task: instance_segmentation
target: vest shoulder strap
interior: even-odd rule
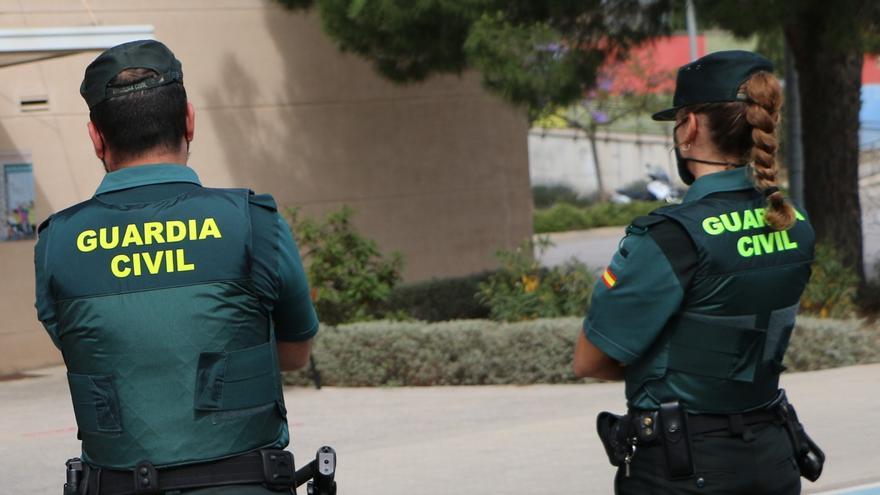
[[[40,224],[37,229],[37,233],[39,234],[43,232],[49,225],[54,216],[55,215],[51,215],[42,222]]]
[[[690,235],[684,227],[671,218],[658,214],[636,217],[626,231],[632,233],[642,233],[647,232],[665,255],[679,281],[683,291],[686,291],[689,286],[697,267],[699,259],[697,249]]]

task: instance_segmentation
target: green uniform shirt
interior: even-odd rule
[[[253,229],[253,254],[252,279],[262,304],[272,316],[277,340],[294,342],[308,340],[316,334],[319,326],[297,246],[285,221],[277,212],[251,204],[250,210]],[[131,167],[106,174],[95,194],[102,202],[114,204],[132,204],[153,202],[174,197],[194,188],[200,188],[201,184],[195,171],[185,166],[174,164],[156,164]],[[46,266],[46,249],[51,237],[51,228],[41,234],[35,249],[36,305],[38,316],[55,344],[60,348],[56,326],[55,305],[50,288]],[[262,196],[262,200],[270,200],[269,196]]]
[[[645,231],[629,227],[605,274],[597,284],[593,294],[589,313],[584,323],[584,330],[588,339],[608,356],[624,364],[631,364],[642,356],[657,339],[669,320],[679,309],[684,297],[684,290],[676,272],[668,259],[651,236]],[[754,187],[748,176],[748,171],[745,167],[706,175],[695,181],[684,197],[684,202],[692,202],[714,193],[749,189]],[[688,235],[683,230],[681,236]]]

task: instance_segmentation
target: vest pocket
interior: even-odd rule
[[[765,334],[762,330],[751,328],[741,328],[722,325],[684,317],[670,340],[668,368],[674,370],[697,375],[743,382],[753,382],[756,370],[761,359]]]
[[[277,401],[277,370],[273,368],[272,343],[265,344],[230,352],[204,352],[200,354],[196,376],[194,409],[204,411],[220,411],[250,408]]]
[[[82,432],[91,433],[122,433],[121,419],[116,391],[112,375],[88,375],[69,373],[67,375],[78,429]]]

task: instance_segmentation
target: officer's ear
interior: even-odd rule
[[[102,135],[93,122],[89,121],[87,126],[88,128],[89,135],[93,143],[94,150],[96,155],[99,159],[103,161],[105,159],[106,149],[105,143]]]
[[[185,136],[187,143],[191,142],[194,138],[195,118],[195,112],[194,107],[191,102],[187,102],[186,111],[186,127]]]
[[[688,144],[693,145],[697,138],[698,130],[698,115],[692,112],[689,112],[683,124],[681,138],[679,142],[683,145]]]

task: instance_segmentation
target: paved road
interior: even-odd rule
[[[621,239],[625,232],[625,226],[615,226],[586,230],[555,233],[547,235],[553,244],[552,246],[542,253],[535,253],[544,266],[555,266],[563,263],[573,258],[585,263],[590,267],[598,270],[607,266],[616,250]]]
[[[338,450],[340,495],[425,495],[463,493],[516,495],[557,494],[610,494],[612,471],[594,434],[593,419],[599,410],[621,410],[623,387],[618,383],[585,385],[330,389],[320,390],[286,388],[296,452],[301,464],[324,442]],[[816,494],[826,491],[880,482],[876,451],[880,438],[880,396],[876,394],[880,364],[783,376],[783,382],[814,437],[829,454],[825,473],[820,484],[805,486],[805,493]],[[57,494],[61,488],[64,460],[76,452],[75,427],[62,368],[39,371],[41,377],[0,383],[0,495]]]

